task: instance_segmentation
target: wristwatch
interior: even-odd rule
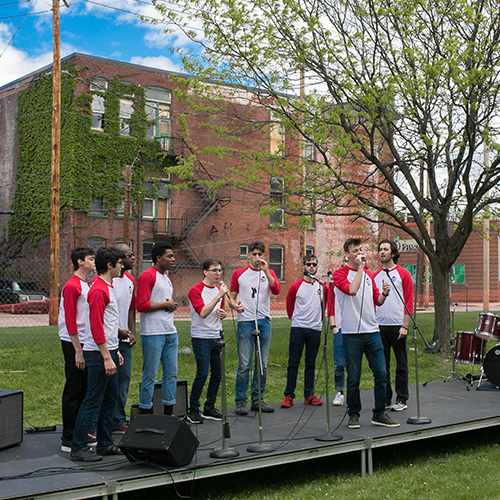
[[[330,324],[330,329],[334,330],[332,329],[337,328],[335,324],[331,325]]]

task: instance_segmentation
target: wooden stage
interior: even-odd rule
[[[264,453],[247,452],[248,445],[259,442],[258,415],[251,411],[248,416],[236,417],[233,407],[228,410],[232,438],[226,440],[226,446],[239,451],[239,457],[227,459],[210,458],[210,451],[221,446],[222,426],[220,422],[208,421],[201,425],[190,426],[200,443],[192,462],[187,467],[169,468],[152,464],[131,463],[124,457],[105,457],[102,461],[91,464],[70,461],[69,454],[60,451],[60,432],[24,434],[23,444],[0,451],[0,499],[45,498],[74,500],[95,497],[118,498],[119,493],[268,467],[298,461],[360,451],[361,474],[372,473],[372,449],[494,426],[500,424],[500,392],[495,390],[477,390],[475,385],[469,392],[460,380],[432,382],[420,389],[421,415],[431,418],[432,423],[423,425],[406,424],[407,417],[416,416],[415,387],[410,387],[409,408],[402,412],[390,412],[390,416],[402,424],[398,429],[379,427],[371,425],[372,391],[362,393],[363,410],[360,419],[361,429],[348,429],[345,407],[330,407],[331,434],[341,436],[342,440],[330,442],[319,441],[314,438],[327,433],[326,406],[314,407],[304,405],[301,399],[297,399],[293,407],[285,410],[275,403],[276,412],[263,415],[263,443],[269,443],[275,449]]]

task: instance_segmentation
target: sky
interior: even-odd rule
[[[186,38],[178,29],[172,36],[164,32],[165,24],[155,25],[145,22],[137,16],[141,15],[159,19],[159,15],[150,0],[67,0],[69,8],[60,0],[61,28],[61,56],[63,57],[76,52],[178,72],[184,72],[179,57],[170,50],[182,47],[189,48]],[[0,87],[44,66],[52,63],[53,54],[52,35],[52,0],[0,0]]]

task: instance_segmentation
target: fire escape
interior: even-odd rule
[[[197,194],[195,201],[185,211],[180,217],[158,217],[153,226],[153,234],[155,239],[171,239],[174,244],[178,244],[183,250],[188,262],[181,267],[199,267],[207,256],[202,248],[206,242],[197,243],[193,238],[193,234],[197,227],[213,212],[220,209],[230,202],[230,189],[222,187],[215,190],[207,188],[206,182],[214,180],[202,163],[198,159],[198,168],[194,175],[191,186]],[[168,137],[159,138],[163,150],[176,157],[183,157],[187,152],[191,152],[184,139]]]

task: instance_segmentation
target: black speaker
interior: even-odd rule
[[[120,442],[119,447],[131,462],[139,461],[156,463],[176,467],[188,465],[196,452],[199,442],[185,422],[174,416],[141,414],[132,419]]]
[[[0,449],[2,449],[19,444],[23,441],[23,391],[0,389]]]

